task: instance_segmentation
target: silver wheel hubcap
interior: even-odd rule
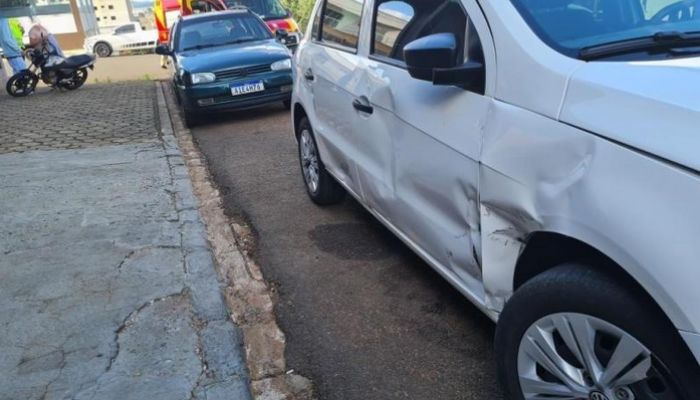
[[[100,57],[106,57],[109,52],[109,50],[107,46],[103,44],[98,44],[95,51]]]
[[[309,189],[312,193],[316,193],[319,185],[319,165],[317,151],[309,130],[307,129],[302,131],[300,141],[300,152],[302,168],[304,179]]]
[[[544,399],[597,400],[636,400],[631,386],[646,379],[652,367],[652,353],[632,336],[616,326],[591,316],[573,313],[561,313],[547,316],[534,323],[526,332],[521,341],[518,354],[518,369],[520,385],[525,399],[530,400]]]

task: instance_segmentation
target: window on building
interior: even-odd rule
[[[357,49],[361,18],[364,0],[327,0],[323,12],[321,32],[321,37],[322,41]]]
[[[114,6],[112,5],[108,5],[108,9],[113,10],[114,8]]]
[[[111,19],[112,20],[116,20],[116,16],[111,16],[110,20]]]

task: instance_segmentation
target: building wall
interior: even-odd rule
[[[94,9],[98,25],[101,28],[111,28],[131,22],[134,20],[133,10],[130,0],[92,0],[94,5]]]
[[[18,18],[27,31],[36,22],[40,23],[53,34],[55,35],[62,48],[68,50],[81,48],[84,40],[86,36],[97,34],[98,30],[92,0],[36,0],[33,14]]]

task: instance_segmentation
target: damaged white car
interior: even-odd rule
[[[303,177],[309,197],[321,206],[336,203],[348,192],[497,323],[496,345],[499,370],[509,399],[687,400],[700,398],[700,98],[700,0],[318,0],[307,34],[295,56],[296,79],[293,96],[293,119]]]

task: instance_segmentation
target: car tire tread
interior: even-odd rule
[[[611,275],[588,265],[570,263],[558,266],[539,275],[527,282],[514,293],[500,317],[496,332],[495,347],[499,376],[509,399],[523,399],[520,389],[517,370],[517,357],[520,340],[530,325],[544,316],[562,312],[572,312],[590,315],[616,325],[631,334],[651,350],[667,367],[676,378],[679,386],[687,392],[685,396],[700,392],[700,367],[678,332],[653,302]]]
[[[320,154],[318,154],[319,172],[319,184],[317,189],[314,193],[304,181],[304,183],[307,193],[311,200],[316,204],[320,206],[327,206],[340,203],[345,198],[346,192],[345,190],[326,169]],[[301,132],[307,127],[311,133],[311,136],[318,153],[318,147],[315,135],[308,118],[304,117],[299,123],[297,132]],[[300,168],[303,168],[301,158],[299,154]],[[302,171],[302,180],[304,179]]]

